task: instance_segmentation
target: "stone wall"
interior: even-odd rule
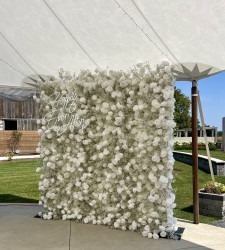
[[[215,194],[204,193],[200,191],[199,194],[199,213],[203,215],[207,215],[216,216],[223,218],[225,217],[225,194],[221,195]]]
[[[184,141],[191,142],[192,140],[192,135],[191,129],[182,129],[174,131],[174,133],[175,141],[179,141],[183,142]],[[216,143],[217,141],[217,127],[206,127],[206,132],[207,138],[209,142]],[[200,142],[204,142],[204,133],[203,129],[198,129],[198,141]]]
[[[213,171],[215,175],[225,175],[225,162],[221,160],[215,158],[211,158],[212,160]],[[185,163],[189,165],[192,165],[192,154],[183,152],[175,151],[174,150],[173,155],[175,160]],[[208,173],[210,173],[210,170],[207,156],[203,156],[199,155],[198,158],[198,168]]]

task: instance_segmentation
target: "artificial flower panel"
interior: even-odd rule
[[[59,79],[53,79],[40,84],[40,96],[35,98],[38,103],[41,118],[38,122],[40,129],[41,141],[37,150],[41,156],[43,165],[36,170],[41,172],[41,180],[38,186],[42,193],[40,202],[45,208],[43,219],[72,219],[84,223],[103,224],[117,229],[139,231],[144,236],[157,239],[159,235],[164,237],[173,229],[176,220],[173,216],[173,212],[175,196],[172,191],[173,173],[172,175],[174,161],[172,152],[173,144],[173,130],[174,126],[173,115],[174,105],[173,68],[165,62],[152,71],[148,64],[140,64],[127,72],[106,70],[93,72],[83,71],[77,76],[72,76],[62,71]]]

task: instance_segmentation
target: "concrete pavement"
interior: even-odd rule
[[[0,249],[3,250],[149,250],[147,249],[155,250],[172,249],[176,250],[181,249],[192,249],[196,250],[209,249],[221,250],[225,249],[225,229],[220,227],[204,224],[195,225],[186,221],[179,220],[178,226],[186,228],[181,240],[179,241],[164,239],[155,240],[146,238],[135,232],[115,230],[102,226],[77,223],[71,221],[51,220],[49,221],[34,217],[43,208],[34,204],[23,204],[19,205],[13,204],[0,204]]]

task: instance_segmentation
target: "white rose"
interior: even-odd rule
[[[148,233],[148,238],[152,238],[153,236],[153,234],[152,233]]]
[[[113,90],[112,86],[107,86],[105,89],[105,90],[107,93],[111,93]]]
[[[155,239],[159,239],[159,235],[155,233],[153,235],[154,240]]]
[[[79,99],[81,103],[86,103],[86,98],[84,97],[82,97]]]
[[[143,231],[142,234],[144,237],[148,236],[148,232],[147,231]]]
[[[137,228],[137,223],[134,221],[133,220],[131,227],[134,232]]]
[[[167,184],[168,182],[168,178],[164,176],[160,176],[159,180],[162,184],[163,183]]]
[[[114,221],[114,226],[115,228],[119,228],[120,225],[119,224],[117,220],[115,223]]]

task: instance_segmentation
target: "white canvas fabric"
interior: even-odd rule
[[[36,89],[32,88],[9,86],[0,86],[0,98],[2,97],[9,100],[16,101],[25,101],[31,98],[33,98],[33,95],[37,93]]]
[[[215,67],[207,73],[215,73],[225,69],[225,55],[224,51],[225,37],[224,27],[225,19],[225,0],[214,1],[208,0],[189,0],[185,1],[175,0],[170,1],[164,0],[157,1],[151,0],[84,0],[80,1],[68,0],[64,1],[58,0],[0,0],[0,85],[8,85],[19,86],[25,76],[36,73],[47,75],[52,74],[57,75],[57,71],[61,68],[74,72],[78,72],[82,69],[88,69],[93,70],[97,67],[125,70],[140,62],[150,61],[153,67],[164,60],[168,61],[173,64],[188,63],[192,72],[197,62],[200,69],[203,64]],[[182,72],[183,68],[179,66],[178,71]]]

